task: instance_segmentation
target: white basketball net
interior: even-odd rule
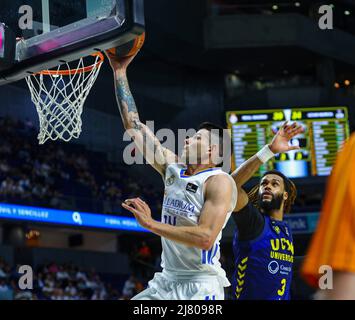
[[[68,63],[58,66],[57,70],[50,71],[50,73],[46,73],[34,74],[25,78],[31,93],[31,98],[36,107],[39,117],[40,127],[40,131],[38,136],[39,144],[43,144],[49,139],[54,141],[59,139],[67,142],[74,138],[78,138],[82,130],[82,122],[81,117],[84,103],[91,89],[97,78],[103,63],[99,55],[92,57],[96,61],[88,71],[82,72],[85,67],[83,58],[79,60],[77,68],[68,74],[63,75],[62,71],[71,69]]]

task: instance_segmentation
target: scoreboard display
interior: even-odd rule
[[[290,178],[302,178],[314,176],[327,176],[330,174],[338,152],[349,135],[348,109],[345,107],[328,107],[326,108],[298,108],[265,110],[233,111],[227,112],[227,123],[231,131],[233,147],[233,169],[237,168],[256,153],[265,145],[271,142],[274,135],[279,129],[285,121],[296,122],[304,127],[304,132],[293,138],[290,142],[291,145],[300,147],[300,150],[294,150],[287,153],[277,154],[274,159],[263,165],[255,176],[259,177],[269,170],[275,169],[280,171]]]

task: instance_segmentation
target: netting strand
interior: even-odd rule
[[[85,68],[84,59],[80,59],[77,67],[74,72],[67,75],[61,75],[60,72],[63,67],[71,69],[68,63],[57,67],[57,74],[42,75],[44,74],[35,74],[26,78],[26,80],[31,92],[31,98],[36,107],[39,116],[40,130],[38,137],[39,143],[43,144],[49,139],[54,141],[59,139],[67,142],[74,138],[78,138],[82,130],[82,122],[81,117],[83,110],[83,106],[89,93],[99,74],[102,64],[100,60],[100,56],[95,56],[95,63],[93,69],[87,72],[80,72],[80,69]]]

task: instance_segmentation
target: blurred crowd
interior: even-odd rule
[[[155,272],[161,271],[160,264],[160,253],[157,252],[157,248],[153,249],[150,245],[143,241],[130,255],[132,275],[115,277],[111,275],[99,274],[93,269],[89,270],[85,270],[72,264],[62,264],[50,263],[34,270],[33,290],[21,290],[19,287],[19,265],[13,267],[8,264],[0,256],[0,300],[129,300],[136,295],[143,291],[149,280],[153,278]],[[312,289],[306,285],[299,275],[299,266],[304,257],[297,257],[295,261],[294,276],[297,281],[293,281],[292,288],[292,293],[293,299],[310,299],[314,293]],[[232,256],[232,252],[230,246],[224,246],[222,255],[220,260],[229,278],[233,277],[234,269],[234,260],[226,258]],[[227,299],[232,299],[233,295],[232,288],[228,287],[225,292]]]
[[[20,265],[15,266],[11,266],[0,256],[0,300],[128,300],[143,290],[149,278],[143,276],[139,273],[123,277],[118,280],[107,275],[100,275],[93,269],[88,271],[72,264],[59,264],[52,262],[46,265],[41,266],[34,271],[32,289],[20,289],[19,284],[20,275],[19,272]],[[141,265],[142,269],[146,268],[146,265]]]
[[[0,118],[0,133],[2,137],[2,142],[0,148],[0,201],[20,204],[35,205],[63,209],[74,209],[84,211],[91,211],[114,214],[124,212],[120,201],[135,196],[141,196],[151,205],[154,211],[160,212],[161,192],[146,183],[128,175],[124,167],[111,163],[107,159],[105,154],[86,150],[84,146],[61,143],[48,143],[44,146],[39,146],[36,137],[36,130],[30,121],[23,122],[5,118]]]
[[[19,288],[19,279],[21,275],[18,272],[19,266],[13,267],[9,266],[0,256],[0,300],[116,300],[120,298],[119,291],[109,283],[104,283],[99,275],[93,270],[85,271],[78,267],[70,264],[66,264],[60,265],[55,263],[51,263],[36,269],[33,278],[33,289],[29,290],[23,290]]]

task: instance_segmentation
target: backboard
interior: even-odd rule
[[[17,39],[15,52],[12,63],[0,63],[0,85],[21,79],[33,73],[52,68],[63,63],[73,61],[97,51],[102,51],[110,48],[119,46],[130,41],[140,34],[144,32],[144,15],[143,0],[1,0],[0,9],[0,22],[6,25]],[[4,50],[4,44],[11,41],[0,35],[1,41],[0,50]]]

